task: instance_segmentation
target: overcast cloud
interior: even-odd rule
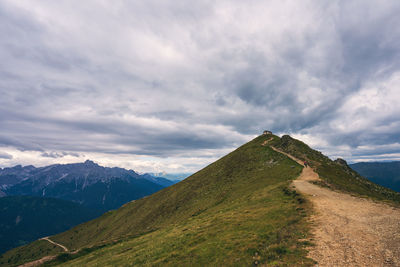
[[[371,160],[400,160],[400,1],[176,1],[97,1],[8,0],[0,3],[0,166],[19,164],[41,165],[82,161],[89,158],[104,165],[132,168],[138,171],[195,171],[268,129],[278,134],[291,134],[332,157],[342,157],[350,161]]]

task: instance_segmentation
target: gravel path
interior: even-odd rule
[[[347,194],[334,191],[314,185],[310,181],[319,179],[318,174],[314,172],[312,168],[306,166],[300,176],[293,183],[297,190],[306,195],[313,205],[315,213],[312,217],[313,230],[315,247],[310,248],[309,256],[318,262],[319,266],[400,266],[400,210],[382,203],[377,203],[369,200],[351,196]],[[287,155],[299,163],[303,165],[301,161],[289,155]],[[274,148],[273,149],[286,155],[287,154]]]

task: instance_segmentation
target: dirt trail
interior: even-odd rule
[[[264,146],[266,146],[268,142],[272,140],[273,138],[272,137],[270,138],[269,139],[264,141],[261,145]]]
[[[26,263],[18,266],[19,267],[34,267],[39,266],[47,262],[56,258],[56,256],[46,256],[38,260]]]
[[[64,246],[49,239],[49,237],[44,237],[39,240],[45,240],[51,243],[60,247],[66,252],[68,252],[68,249]]]
[[[34,267],[39,266],[43,264],[56,258],[58,256],[56,255],[52,255],[50,256],[46,256],[38,260],[37,260],[20,265],[17,267]],[[44,240],[49,242],[53,244],[62,248],[65,252],[69,252],[69,250],[64,246],[49,239],[49,237],[44,237],[39,239],[40,240]],[[77,252],[72,252],[72,254],[76,253]]]
[[[319,266],[400,266],[400,210],[382,203],[376,203],[372,201],[351,196],[347,194],[336,192],[315,185],[309,182],[319,179],[318,174],[314,172],[312,168],[306,166],[299,177],[293,183],[296,189],[308,197],[312,203],[316,213],[312,217],[313,226],[314,242],[316,246],[310,248],[309,256],[318,262]],[[276,151],[284,154],[295,160],[300,164],[303,165],[301,161],[275,148],[271,147]]]

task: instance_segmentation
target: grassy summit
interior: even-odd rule
[[[300,174],[302,167],[287,157],[261,144],[272,136],[260,136],[181,182],[147,197],[127,204],[119,209],[105,214],[99,218],[50,238],[71,250],[81,250],[76,254],[61,254],[52,264],[62,264],[74,266],[139,265],[199,265],[232,265],[243,266],[262,263],[269,263],[277,265],[312,263],[306,256],[305,246],[308,242],[300,241],[307,236],[306,215],[307,205],[299,195],[289,189],[290,182]],[[0,263],[4,265],[15,265],[38,259],[46,255],[57,255],[60,249],[42,240],[10,251],[0,258]]]

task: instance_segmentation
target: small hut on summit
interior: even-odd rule
[[[272,134],[272,132],[267,130],[266,129],[263,133],[263,135],[268,135]]]

